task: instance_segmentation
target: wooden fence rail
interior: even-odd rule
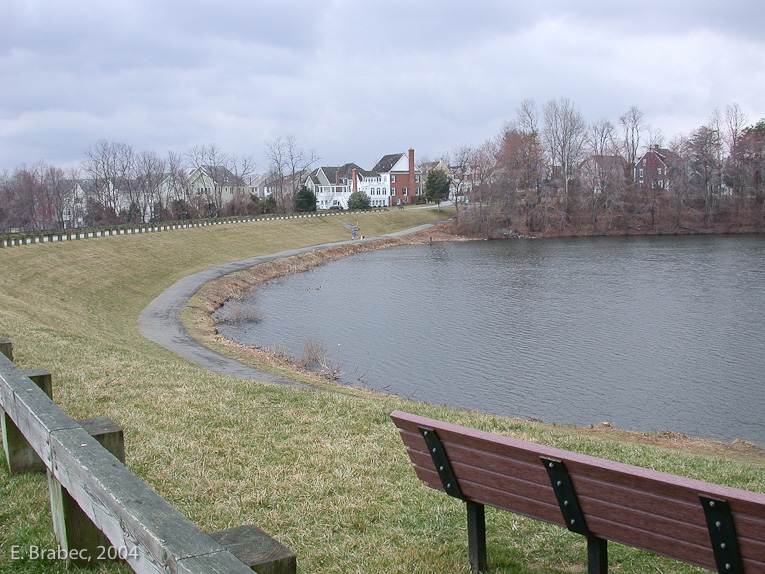
[[[248,525],[207,535],[124,466],[120,459],[121,429],[104,417],[81,422],[74,421],[59,408],[40,385],[50,390],[50,376],[43,371],[25,372],[14,366],[11,341],[0,338],[0,401],[4,449],[12,473],[44,469],[48,473],[56,535],[67,556],[96,566],[100,558],[123,558],[138,573],[217,573],[243,574],[254,570],[262,574],[294,573],[296,569],[295,555],[257,527]],[[82,513],[104,539],[98,552],[80,534],[81,527],[66,526],[72,516],[65,516],[68,496],[75,504],[67,505]],[[99,441],[114,436],[118,434],[116,446],[106,449]]]

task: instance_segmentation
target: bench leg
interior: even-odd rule
[[[469,548],[469,557],[470,565],[472,570],[481,572],[487,569],[486,551],[485,518],[485,514],[484,505],[469,501],[466,501],[467,509],[468,536]]]
[[[593,536],[587,536],[588,558],[588,574],[607,574],[608,569],[607,550],[607,540],[600,539]]]

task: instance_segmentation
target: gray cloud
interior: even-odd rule
[[[523,99],[532,98],[539,104],[564,95],[576,103],[589,120],[616,119],[633,104],[642,108],[651,123],[669,136],[701,126],[713,111],[737,101],[755,122],[765,114],[765,43],[758,27],[765,10],[757,0],[622,3],[602,0],[531,2],[489,0],[473,2],[323,0],[231,1],[215,4],[200,1],[75,0],[71,2],[6,0],[0,8],[5,33],[0,38],[0,169],[38,162],[76,163],[99,138],[128,143],[140,149],[183,151],[194,145],[214,142],[229,153],[261,155],[266,140],[292,134],[331,163],[354,161],[369,168],[382,155],[413,147],[432,158],[461,144],[477,144],[495,134]]]

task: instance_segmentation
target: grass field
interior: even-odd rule
[[[351,215],[325,218],[261,222],[0,249],[0,336],[12,338],[17,363],[21,368],[44,367],[53,372],[55,401],[74,418],[108,415],[125,429],[128,467],[205,531],[212,531],[248,523],[256,523],[297,553],[300,573],[468,573],[464,509],[462,503],[423,486],[416,477],[388,413],[400,409],[555,446],[746,489],[765,491],[765,468],[761,452],[743,445],[730,446],[598,429],[572,429],[462,411],[327,385],[331,392],[298,389],[230,378],[206,372],[142,337],[136,328],[139,313],[154,297],[178,279],[213,265],[302,246],[349,239],[343,224]],[[585,571],[586,551],[583,538],[542,523],[487,509],[489,567],[494,572],[567,573]],[[64,572],[62,562],[12,558],[12,548],[55,548],[44,476],[10,476],[0,460],[0,572]],[[363,235],[372,236],[443,219],[445,213],[432,210],[399,210],[351,217]],[[692,568],[613,544],[610,567],[617,572],[697,572]],[[105,572],[127,571],[123,565],[101,565]]]

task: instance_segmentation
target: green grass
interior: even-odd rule
[[[400,409],[572,450],[747,489],[765,491],[765,469],[761,458],[714,447],[691,451],[619,433],[589,432],[457,410],[337,387],[334,392],[303,390],[229,378],[206,372],[140,336],[136,321],[142,308],[174,281],[212,265],[302,246],[349,239],[344,216],[287,221],[274,221],[0,249],[0,335],[13,339],[16,362],[21,368],[44,367],[53,372],[55,401],[74,418],[108,415],[125,429],[127,466],[206,532],[249,523],[259,525],[297,553],[300,572],[427,573],[468,572],[464,508],[460,502],[423,486],[415,475],[388,413]],[[493,572],[569,573],[585,571],[586,551],[582,538],[555,527],[488,508],[487,515],[489,565]],[[55,548],[44,476],[10,476],[0,461],[0,572],[64,572],[62,563],[11,559],[11,546]],[[393,211],[352,217],[366,237],[442,219],[447,214],[428,210]],[[612,544],[611,568],[627,572],[695,572],[699,570]],[[101,565],[105,572],[125,571],[117,565]]]

